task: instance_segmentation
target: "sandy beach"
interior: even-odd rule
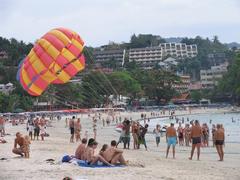
[[[137,179],[145,179],[184,180],[200,180],[204,179],[219,180],[223,180],[227,179],[236,180],[240,180],[240,144],[236,143],[226,143],[225,149],[225,157],[224,162],[218,162],[218,156],[215,148],[211,147],[205,148],[201,148],[200,162],[196,160],[196,152],[192,161],[188,160],[191,148],[189,147],[182,147],[176,146],[176,159],[172,159],[171,150],[168,159],[165,158],[166,144],[165,137],[161,138],[160,146],[156,148],[155,139],[152,134],[147,134],[146,139],[149,150],[147,152],[142,146],[140,150],[133,150],[133,146],[131,141],[130,150],[124,150],[124,155],[126,159],[130,161],[130,166],[125,167],[103,168],[86,168],[77,166],[73,164],[63,163],[58,163],[65,154],[73,155],[79,143],[69,143],[70,134],[69,129],[65,127],[65,118],[59,121],[55,120],[52,123],[53,127],[48,127],[46,132],[50,134],[50,137],[46,137],[45,141],[32,141],[30,159],[26,159],[15,156],[12,151],[16,131],[27,134],[25,123],[14,127],[10,124],[6,124],[6,132],[10,134],[4,137],[8,142],[5,144],[0,144],[0,158],[6,158],[6,160],[0,160],[0,179],[5,180],[9,179],[12,180],[32,179],[37,180],[58,179],[62,179],[67,176],[76,179],[114,179],[118,180]],[[110,144],[110,140],[118,140],[120,134],[114,130],[115,126],[102,127],[102,122],[98,121],[97,130],[97,141],[99,142],[98,151],[104,143]],[[87,129],[89,133],[89,138],[93,136],[92,124],[92,120],[88,118],[87,114],[77,116],[81,119],[82,128],[81,136]],[[139,120],[141,112],[136,113],[122,112],[120,116]],[[221,112],[225,111],[224,109],[216,110],[209,110],[203,109],[191,113],[212,112]],[[56,163],[49,163],[45,161],[48,159],[54,159]],[[188,112],[177,112],[177,114],[183,114]],[[119,148],[124,147],[120,143]]]

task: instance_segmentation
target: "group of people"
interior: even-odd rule
[[[73,143],[74,141],[74,135],[77,143],[79,141],[81,140],[81,135],[80,133],[82,128],[80,120],[80,119],[79,117],[76,121],[76,117],[74,115],[70,120],[69,118],[69,124],[68,121],[67,117],[66,119],[66,127],[68,127],[69,126],[71,136],[70,137],[70,142]],[[67,125],[68,123],[68,126]]]
[[[185,124],[185,127],[183,127],[181,122],[179,122],[179,125],[177,129],[177,133],[178,141],[180,146],[184,146],[184,142],[186,146],[190,146],[191,140],[191,126],[193,126],[194,121],[191,121],[190,124]],[[208,123],[203,123],[201,127],[202,131],[201,140],[201,146],[204,147],[208,147],[209,145],[209,128],[207,124]],[[213,135],[214,137],[214,132]]]
[[[124,149],[129,149],[130,143],[130,132],[132,132],[133,142],[134,149],[139,149],[141,144],[143,144],[144,145],[146,150],[147,150],[147,146],[145,138],[145,136],[148,130],[148,124],[146,124],[143,126],[138,122],[134,121],[130,122],[130,120],[129,120],[125,118],[125,119],[122,124],[122,129],[119,140],[117,144],[117,145],[122,142],[123,142],[124,146]]]
[[[200,125],[199,121],[197,120],[196,119],[190,128],[189,126],[189,140],[192,144],[191,154],[190,155],[189,160],[192,160],[194,153],[194,152],[197,147],[197,158],[199,161],[200,155],[200,148],[202,144],[202,140],[206,140],[203,138],[206,130],[206,126],[205,124],[202,128]],[[213,141],[216,147],[218,155],[219,155],[219,161],[223,161],[224,157],[224,153],[223,148],[225,137],[224,129],[221,124],[217,124],[217,129],[214,131],[213,138],[214,136]],[[174,127],[174,125],[175,124],[171,123],[171,126],[167,128],[166,133],[166,139],[168,146],[167,145],[166,157],[167,159],[169,151],[171,145],[172,146],[173,154],[173,158],[175,158],[175,147],[178,142],[179,135],[177,135],[177,131]]]
[[[46,135],[47,120],[43,117],[39,118],[41,117],[37,117],[35,118],[29,118],[26,124],[27,125],[26,129],[27,128],[28,133],[31,140],[39,140],[39,136],[40,136],[42,141],[44,141],[44,138]]]
[[[131,134],[132,132],[133,144],[133,149],[139,149],[142,143],[147,151],[148,150],[145,138],[145,136],[148,131],[148,124],[141,125],[138,121],[131,121],[128,119],[126,117],[122,123],[122,129],[119,140],[118,142],[112,141],[110,147],[105,144],[97,156],[94,155],[94,151],[98,145],[96,141],[96,134],[94,134],[94,138],[91,138],[87,143],[88,136],[86,135],[82,140],[80,134],[82,127],[80,122],[80,118],[73,117],[66,121],[66,126],[68,126],[70,130],[71,137],[70,138],[70,142],[74,142],[74,138],[75,136],[76,142],[81,140],[82,144],[78,147],[75,154],[78,159],[85,160],[91,164],[93,164],[100,161],[108,165],[113,164],[117,162],[123,163],[124,165],[125,161],[122,155],[123,151],[116,148],[118,145],[123,142],[123,149],[129,149],[130,145]],[[185,142],[186,146],[192,145],[191,153],[189,159],[192,160],[194,153],[195,149],[197,149],[197,158],[199,161],[200,155],[200,146],[209,146],[209,129],[207,124],[200,125],[200,124],[196,119],[193,123],[191,120],[190,124],[186,124],[183,128],[181,122],[176,130],[173,123],[166,129],[166,140],[167,144],[166,157],[167,159],[169,152],[170,148],[172,145],[173,153],[173,158],[175,158],[175,147],[178,142],[181,147]],[[25,157],[29,157],[31,139],[32,140],[38,139],[39,135],[41,136],[42,140],[44,140],[46,126],[47,122],[43,117],[37,117],[34,119],[29,119],[27,122],[27,130],[29,131],[29,135],[24,137],[20,133],[16,133],[16,138],[14,144],[13,153],[18,154]],[[217,124],[217,126],[213,125],[212,131],[213,143],[217,150],[219,156],[219,160],[223,162],[224,156],[223,147],[225,138],[223,125]],[[161,127],[158,123],[153,132],[155,135],[156,140],[156,144],[158,147],[160,143],[160,139],[162,135]],[[93,129],[96,128],[97,119],[93,116]],[[0,117],[0,126],[3,123],[2,119]],[[146,118],[144,114],[141,118]],[[3,131],[1,126],[0,127],[1,132]]]
[[[98,163],[99,162],[109,166],[113,166],[118,164],[125,165],[127,164],[123,156],[123,151],[117,148],[117,143],[115,140],[111,141],[111,145],[110,146],[106,144],[103,145],[100,151],[97,155],[95,155],[95,151],[98,145],[94,138],[90,138],[87,143],[87,139],[83,137],[82,142],[77,148],[75,152],[75,158],[79,159],[80,160],[86,161],[88,165],[93,165]]]
[[[167,141],[166,159],[168,156],[170,147],[172,146],[173,158],[175,158],[175,147],[178,142],[180,146],[184,145],[189,146],[192,144],[192,148],[191,153],[189,159],[191,160],[193,157],[195,149],[197,149],[197,158],[199,161],[200,155],[200,147],[204,147],[209,146],[209,129],[207,124],[203,122],[202,127],[198,120],[189,122],[191,124],[186,124],[184,128],[180,122],[177,128],[174,127],[174,123],[171,123],[170,127],[166,128],[166,143]],[[130,141],[130,135],[132,132],[133,142],[133,149],[140,149],[140,144],[144,144],[146,151],[147,149],[146,141],[145,136],[148,130],[148,123],[143,126],[138,122],[134,121],[129,121],[126,117],[121,126],[122,130],[117,145],[122,142],[124,143],[123,149],[129,149]],[[223,147],[225,138],[223,124],[218,124],[217,126],[213,125],[212,134],[213,144],[216,148],[219,155],[219,161],[223,161],[224,152],[223,151]],[[156,139],[156,145],[159,147],[160,139],[163,134],[161,127],[158,123],[153,131]]]

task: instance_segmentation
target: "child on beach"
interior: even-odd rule
[[[27,135],[25,136],[24,137],[24,141],[23,148],[24,156],[25,158],[29,158],[30,156],[30,147],[31,141],[29,136]]]
[[[157,124],[155,130],[154,128],[153,132],[155,135],[157,148],[159,145],[160,141],[160,137],[161,133],[160,126],[161,125]]]

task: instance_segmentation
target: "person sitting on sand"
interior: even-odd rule
[[[189,160],[193,160],[192,159],[194,152],[196,146],[197,148],[197,158],[199,161],[200,153],[201,141],[202,133],[202,129],[200,125],[198,120],[195,120],[195,122],[191,129],[192,146],[191,155],[189,159]]]
[[[103,152],[104,152],[108,149],[108,145],[106,144],[104,144],[99,152],[99,155],[103,156]]]
[[[14,143],[14,147],[12,151],[14,153],[19,155],[23,157],[24,155],[25,150],[24,152],[24,146],[25,140],[22,136],[20,132],[18,132],[17,131],[16,136]],[[16,146],[19,145],[19,148]]]
[[[175,127],[174,129],[174,125],[175,124],[171,123],[170,127],[167,128],[166,133],[166,140],[168,145],[167,147],[166,156],[167,159],[169,151],[171,145],[172,145],[173,155],[174,160],[175,158],[175,148],[177,141],[177,133]]]
[[[220,124],[217,124],[217,130],[216,130],[214,135],[215,139],[215,143],[218,154],[220,159],[219,160],[219,161],[223,161],[224,154],[223,149],[223,148],[225,137],[224,129],[222,128]]]
[[[84,159],[84,154],[86,149],[87,139],[85,138],[83,138],[81,142],[82,142],[78,147],[75,152],[75,157],[80,160],[84,160],[85,158]]]
[[[100,155],[94,155],[94,151],[97,147],[98,143],[92,138],[90,138],[88,142],[88,145],[84,154],[84,157],[87,159],[83,159],[87,161],[88,165],[93,165],[97,163],[99,161],[109,166],[112,166],[112,164],[111,164],[107,161]]]
[[[102,152],[103,157],[110,163],[114,165],[118,164],[119,162],[121,165],[125,165],[127,164],[123,156],[123,151],[118,149],[116,146],[117,142],[114,140],[112,141],[111,142],[111,147],[107,148],[104,152]]]

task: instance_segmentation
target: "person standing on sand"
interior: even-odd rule
[[[191,129],[189,125],[190,124],[186,124],[184,130],[185,144],[187,146],[191,146],[189,145],[190,143],[191,138],[190,140]]]
[[[177,128],[179,142],[179,145],[182,146],[184,145],[184,131],[182,127],[181,123],[179,123],[178,130]]]
[[[157,124],[155,130],[154,128],[153,132],[155,135],[156,142],[157,148],[159,146],[161,133],[161,129],[159,128],[161,128],[159,124]]]
[[[5,120],[2,115],[1,117],[0,115],[0,133],[2,138],[5,134]]]
[[[39,118],[37,117],[34,121],[34,140],[35,140],[36,136],[38,141],[40,130],[40,125],[39,127],[40,121],[39,123]]]
[[[132,123],[132,131],[133,141],[133,145],[134,149],[137,149],[138,145],[138,126],[136,122],[134,120]]]
[[[215,136],[214,134],[215,139],[215,143],[218,154],[220,159],[219,160],[219,161],[223,161],[224,155],[223,147],[224,143],[225,137],[224,129],[222,128],[220,124],[217,124],[217,130],[215,132]]]
[[[124,126],[125,131],[124,138],[123,143],[124,141],[124,149],[127,149],[125,148],[129,149],[130,143],[130,129],[131,125],[129,120],[126,120],[125,125],[124,123],[125,128]]]
[[[72,142],[73,144],[74,140],[74,124],[75,116],[73,116],[72,119],[69,120],[69,125],[71,137],[70,135],[70,142]]]
[[[65,118],[65,126],[67,129],[68,125],[68,118]]]
[[[81,127],[80,118],[78,118],[74,126],[74,130],[76,141],[77,143],[80,139],[81,141],[80,131],[81,133]]]
[[[200,154],[201,141],[202,133],[202,129],[200,125],[198,120],[195,120],[195,122],[191,129],[192,146],[191,155],[189,158],[189,160],[193,160],[192,159],[194,152],[196,146],[197,148],[197,160],[199,160]]]
[[[174,160],[175,158],[175,147],[177,143],[177,133],[173,123],[171,123],[170,127],[167,128],[166,133],[166,141],[168,145],[167,147],[166,154],[166,158],[168,158],[169,150],[171,145],[172,145],[173,155]]]
[[[148,124],[144,124],[146,125],[144,127],[140,125],[140,131],[138,139],[138,149],[140,149],[140,144],[144,144],[145,148],[146,152],[147,151],[147,147],[146,143],[145,136],[148,130]]]
[[[216,127],[215,124],[212,124],[212,135],[213,147],[215,147],[215,137],[214,136],[216,131]]]

